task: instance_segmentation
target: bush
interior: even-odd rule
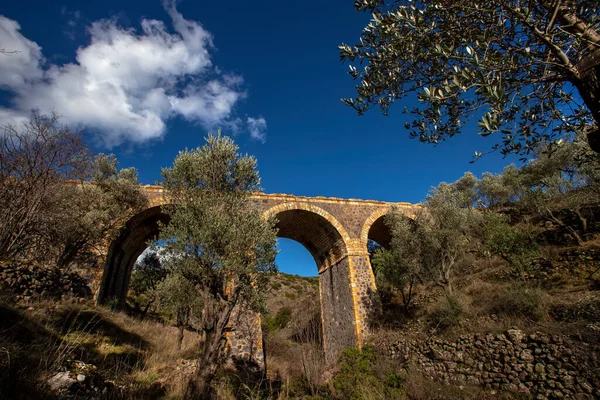
[[[401,377],[394,373],[386,372],[384,376],[378,376],[375,371],[375,365],[377,357],[372,348],[367,345],[360,349],[353,348],[343,351],[340,357],[339,362],[341,371],[335,376],[333,381],[334,393],[335,398],[352,400],[383,399],[387,398],[400,399],[406,398],[405,391],[400,387],[403,381]]]
[[[438,308],[433,311],[430,318],[431,325],[437,329],[441,330],[445,330],[458,324],[463,313],[463,304],[455,297],[448,297],[446,302],[442,303]]]
[[[538,246],[532,238],[532,235],[528,228],[522,226],[518,228],[509,225],[509,218],[504,215],[492,212],[488,212],[484,214],[482,226],[483,245],[490,253],[498,256],[505,260],[512,266],[518,268],[523,268],[539,255]]]
[[[276,313],[275,317],[265,316],[264,319],[264,326],[268,332],[272,332],[276,330],[286,328],[292,316],[292,309],[288,307],[283,307]]]
[[[543,299],[543,293],[540,289],[527,287],[528,286],[520,284],[505,286],[503,289],[491,296],[490,301],[490,313],[507,316],[528,318],[537,321],[543,319],[546,314],[546,308]]]

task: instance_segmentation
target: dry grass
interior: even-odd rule
[[[5,303],[0,304],[4,318],[0,324],[0,347],[13,356],[11,362],[0,362],[0,370],[4,369],[2,375],[13,376],[17,367],[32,373],[22,376],[31,382],[36,382],[41,392],[44,388],[44,380],[66,366],[70,360],[79,360],[97,366],[99,374],[124,388],[125,394],[132,391],[131,398],[151,398],[159,395],[163,398],[180,398],[183,394],[185,379],[183,368],[179,368],[178,360],[195,358],[200,338],[196,333],[186,332],[182,348],[178,351],[176,329],[153,321],[141,321],[126,315],[90,305],[62,304],[46,301],[33,304],[27,309],[23,310]],[[16,390],[9,388],[0,388],[0,399],[3,390]],[[21,331],[26,326],[27,336]],[[17,376],[15,383],[21,379]]]

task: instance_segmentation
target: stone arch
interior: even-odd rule
[[[391,233],[385,224],[384,218],[392,209],[391,205],[390,207],[376,208],[366,220],[361,230],[361,236],[360,234],[361,241],[366,248],[369,239],[372,239],[384,247],[388,248],[391,243]]]
[[[108,250],[101,285],[97,297],[97,302],[101,304],[116,298],[120,305],[124,305],[126,297],[132,270],[136,260],[147,247],[148,242],[157,238],[159,233],[159,222],[168,224],[169,218],[162,210],[160,206],[154,206],[143,211],[134,216],[127,221],[117,237],[111,243]]]
[[[352,265],[349,254],[349,248],[352,241],[343,225],[332,215],[321,208],[305,202],[288,202],[273,207],[263,212],[264,218],[276,217],[278,221],[276,226],[279,230],[278,236],[291,239],[303,244],[313,256],[319,271],[319,284],[323,345],[327,359],[331,361],[335,361],[342,350],[349,347],[355,347],[358,343],[356,299],[353,288],[358,286],[353,276]]]
[[[289,202],[274,206],[263,213],[264,218],[277,217],[278,237],[288,238],[296,241],[304,245],[314,258],[320,273],[335,264],[348,255],[348,244],[351,240],[345,228],[334,216],[321,208],[308,203]]]

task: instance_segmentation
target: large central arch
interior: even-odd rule
[[[274,216],[277,220],[278,236],[294,240],[302,244],[312,255],[316,263],[319,273],[319,278],[321,313],[323,332],[323,344],[326,355],[329,360],[335,360],[342,349],[357,346],[356,318],[350,274],[350,266],[348,258],[349,250],[346,244],[350,242],[350,237],[340,222],[333,216],[323,209],[307,203],[290,202],[275,206],[265,212],[263,216],[268,217]]]

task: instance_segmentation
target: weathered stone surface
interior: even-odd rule
[[[388,355],[407,367],[410,362],[431,379],[462,385],[479,385],[492,390],[507,390],[524,393],[536,398],[592,399],[596,393],[600,394],[600,376],[594,372],[600,367],[600,363],[597,356],[600,347],[573,341],[569,338],[557,335],[551,337],[543,333],[538,332],[527,335],[520,331],[511,329],[504,335],[474,335],[462,337],[455,341],[446,341],[434,338],[425,343],[412,341],[399,341],[392,343],[374,340],[373,344],[377,350]],[[562,362],[559,358],[568,357],[569,363]],[[443,371],[442,376],[436,371]]]
[[[64,296],[82,299],[91,298],[92,293],[87,284],[87,280],[75,273],[67,273],[57,268],[53,268],[41,266],[8,264],[0,264],[0,286],[7,288],[15,295],[18,300],[28,300],[32,298],[52,298],[59,299]]]

